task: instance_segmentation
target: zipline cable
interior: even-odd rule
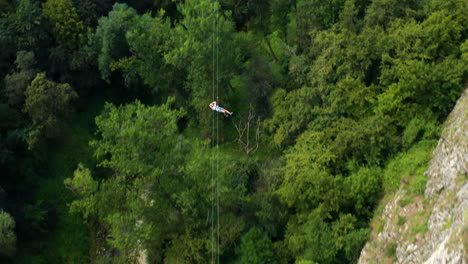
[[[216,169],[217,183],[217,248],[217,263],[219,264],[220,250],[220,222],[219,213],[220,215],[219,209],[220,205],[219,196],[219,181],[220,183],[219,176],[219,115],[215,115],[217,116],[216,120],[217,146],[216,153],[217,151],[217,160],[216,158],[217,165]],[[219,86],[219,26],[218,22],[219,10],[217,8],[215,17],[216,33],[216,96],[219,101],[218,97],[219,93],[218,94]]]
[[[220,240],[219,209],[219,117],[214,110],[213,112],[212,112],[212,173],[211,177],[212,189],[212,205],[211,226],[212,230],[211,235],[212,242],[211,242],[212,264],[219,263]],[[217,0],[213,0],[212,7],[213,24],[212,45],[212,60],[213,64],[212,73],[212,99],[216,98],[216,104],[219,104],[219,44],[218,27],[217,18],[218,20]],[[216,222],[217,220],[216,242],[215,241],[215,201],[215,195],[216,197]],[[216,126],[216,140],[215,137],[215,124]],[[216,152],[213,151],[214,146],[216,148]],[[216,179],[215,180],[214,173],[216,173]],[[215,161],[216,163],[216,172],[215,171]],[[215,249],[215,242],[217,247]]]
[[[215,190],[214,185],[214,153],[212,150],[211,155],[211,210],[211,253],[212,264],[214,264],[215,259],[214,244],[214,199],[215,193],[214,195]],[[215,81],[214,83],[215,77],[215,60],[214,53],[215,55],[214,42],[214,37],[215,25],[213,20],[212,46],[212,66],[213,64],[212,73],[212,97],[214,101],[215,95]],[[214,123],[215,113],[216,112],[212,111],[212,127],[211,125],[212,131],[211,144],[213,149],[215,143],[214,140]],[[211,14],[215,13],[214,12],[214,1],[213,1]]]

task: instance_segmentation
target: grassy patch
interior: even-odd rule
[[[463,185],[467,180],[468,182],[468,174],[464,173],[462,174],[458,174],[455,180],[455,183],[459,186],[463,186]]]
[[[427,166],[420,166],[415,172],[415,176],[411,178],[410,182],[409,183],[409,191],[414,194],[419,195],[423,195],[426,188],[427,178],[424,174],[427,168]]]
[[[405,194],[405,196],[401,198],[398,202],[398,203],[400,207],[404,207],[412,203],[413,201],[413,197],[411,196],[406,196]]]
[[[371,228],[378,233],[382,232],[385,224],[385,222],[381,216],[378,216],[373,218],[370,224]]]
[[[412,185],[415,192],[419,193],[425,186],[424,176],[422,173],[426,170],[433,151],[437,144],[437,140],[425,140],[418,143],[405,153],[401,153],[391,160],[384,172],[383,186],[387,193],[396,191],[399,187],[402,179],[415,175],[419,175]]]
[[[424,234],[427,233],[428,230],[427,223],[420,225],[414,227],[413,230],[414,233],[420,233]]]
[[[452,225],[453,221],[453,216],[452,216],[448,219],[447,220],[442,228],[442,231],[447,229]]]
[[[423,235],[427,233],[428,229],[428,225],[427,225],[430,213],[431,212],[424,211],[420,211],[422,212],[418,212],[413,218],[412,221],[413,225],[412,234],[414,235],[418,233],[420,233]]]
[[[406,217],[404,216],[398,216],[398,220],[397,224],[400,226],[404,225],[406,222]]]
[[[388,202],[392,200],[394,197],[393,193],[392,195],[387,195],[382,198],[377,207],[374,211],[374,216],[370,222],[370,226],[373,231],[377,233],[378,233],[382,232],[385,225],[385,221],[382,217],[382,215]]]
[[[390,258],[396,259],[396,244],[391,244],[387,246],[385,255]]]

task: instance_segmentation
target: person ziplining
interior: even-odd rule
[[[213,102],[209,104],[210,108],[215,111],[222,113],[227,117],[231,116],[234,113],[232,112],[231,112],[223,108],[218,105],[217,105],[216,101],[213,101]]]

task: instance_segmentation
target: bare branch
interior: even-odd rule
[[[246,119],[240,118],[239,123],[235,127],[238,133],[238,137],[236,140],[239,144],[241,151],[245,152],[248,155],[257,151],[259,146],[260,134],[261,118],[256,115],[254,109],[250,104],[248,115]],[[252,136],[252,131],[255,133]]]

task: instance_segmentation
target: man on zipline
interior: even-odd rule
[[[223,113],[226,117],[232,116],[233,112],[229,112],[229,111],[221,107],[216,104],[216,101],[214,101],[209,105],[212,110]]]

